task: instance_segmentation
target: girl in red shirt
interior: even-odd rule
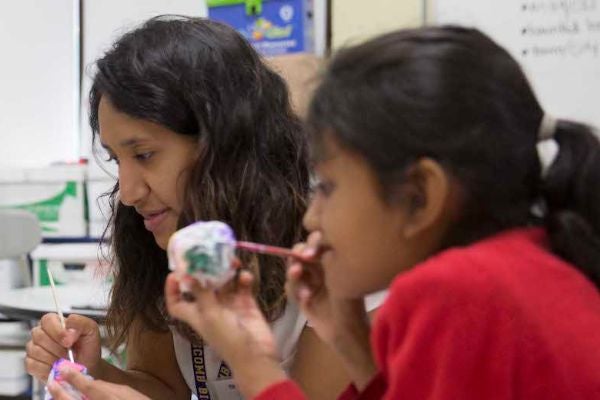
[[[302,262],[290,260],[287,291],[297,299],[316,331],[336,352],[354,382],[340,398],[389,399],[600,399],[600,143],[589,127],[545,115],[519,65],[505,50],[477,30],[453,27],[434,27],[394,32],[340,52],[329,65],[312,102],[308,119],[319,185],[303,221],[311,234],[308,241],[294,248]],[[236,284],[218,292],[191,282],[196,300],[188,303],[180,298],[178,277],[170,275],[165,289],[170,314],[190,324],[228,363],[241,390],[248,399],[302,399],[302,390],[281,371],[272,335],[252,296],[252,276],[242,271]],[[389,287],[390,293],[371,328],[361,301],[365,295]]]

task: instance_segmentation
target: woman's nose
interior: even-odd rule
[[[119,167],[119,198],[122,203],[128,206],[135,206],[141,202],[149,193],[149,188],[142,175],[133,167],[122,163]]]

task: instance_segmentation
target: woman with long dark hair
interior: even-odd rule
[[[61,330],[56,314],[47,314],[33,331],[26,362],[29,373],[44,381],[54,360],[65,353],[65,347],[73,347],[77,361],[86,365],[94,378],[128,385],[155,399],[189,399],[191,393],[201,398],[237,399],[239,395],[226,362],[185,325],[169,319],[166,313],[163,290],[168,268],[165,250],[170,235],[179,228],[199,220],[223,220],[232,226],[238,238],[288,247],[305,237],[301,222],[309,189],[306,141],[299,121],[291,109],[286,86],[282,78],[265,66],[255,51],[235,30],[222,24],[199,18],[157,17],[121,37],[97,63],[90,98],[90,122],[96,143],[104,147],[119,168],[118,182],[111,195],[112,209],[110,235],[114,281],[106,323],[112,347],[127,343],[127,369],[122,371],[101,360],[98,325],[86,318],[72,314],[66,321],[67,331]],[[316,398],[328,398],[344,378],[330,353],[323,348],[296,305],[286,300],[284,289],[285,277],[284,260],[272,257],[241,254],[241,262],[258,277],[253,290],[261,311],[274,329],[283,367],[299,379]],[[313,362],[329,366],[323,373],[307,366]]]

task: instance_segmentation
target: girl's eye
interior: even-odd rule
[[[152,157],[153,153],[154,152],[145,152],[143,153],[136,154],[134,157],[138,160],[141,161],[146,161]]]
[[[325,196],[329,196],[331,194],[335,187],[333,183],[329,181],[320,181],[316,184],[315,189],[317,194],[321,194]]]

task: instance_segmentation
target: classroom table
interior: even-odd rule
[[[110,289],[110,284],[103,282],[72,285],[56,286],[57,295],[61,309],[65,317],[71,314],[79,314],[93,319],[99,322],[103,321],[106,314],[106,306],[108,302],[108,293]],[[45,313],[56,312],[56,310],[50,286],[42,286],[40,287],[33,287],[13,289],[0,292],[0,313],[10,318],[24,320],[33,320],[40,319]]]
[[[69,314],[79,314],[93,319],[100,323],[104,320],[106,313],[106,306],[108,302],[108,295],[110,288],[110,284],[106,282],[95,282],[82,284],[70,284],[56,287],[57,296],[62,311],[66,318]],[[0,293],[0,314],[12,319],[34,321],[39,320],[45,313],[56,312],[54,300],[50,286],[41,286],[6,290]],[[33,379],[31,391],[33,400],[42,400],[44,396],[43,387],[37,380]]]

